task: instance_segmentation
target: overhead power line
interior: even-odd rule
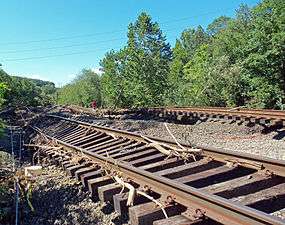
[[[80,38],[85,37],[90,37],[103,35],[116,33],[121,32],[126,30],[114,30],[116,31],[111,31],[99,33],[93,33],[81,35],[65,36],[57,38],[42,39],[38,40],[33,40],[18,42],[12,42],[0,43],[0,45],[19,45],[23,44],[36,43],[47,42],[63,40],[72,39]]]
[[[191,19],[194,19],[198,17],[214,14],[222,12],[223,13],[224,13],[230,10],[233,10],[233,8],[224,8],[226,9],[222,9],[218,11],[216,11],[206,12],[201,14],[189,17],[185,17],[171,20],[165,21],[159,24],[165,24],[179,22]]]
[[[23,52],[30,52],[42,50],[48,50],[61,49],[74,47],[85,46],[97,44],[104,43],[106,43],[120,40],[124,40],[126,38],[116,38],[114,39],[104,40],[100,41],[92,42],[83,43],[75,44],[60,46],[47,47],[37,48],[31,49],[17,50],[1,51],[0,54],[18,53]]]
[[[43,56],[27,57],[22,58],[8,59],[1,60],[1,61],[6,62],[19,61],[32,60],[37,59],[41,59],[57,57],[62,56],[77,55],[82,54],[93,53],[99,51],[107,51],[109,50],[105,48],[103,49],[97,49],[86,51],[75,52],[60,54],[49,55]],[[116,47],[112,49],[120,48],[121,47]]]
[[[36,56],[28,57],[7,59],[3,59],[2,62],[13,62],[18,61],[33,60],[40,59],[51,58],[63,56],[78,55],[82,54],[93,53],[99,51],[110,51],[111,49],[109,48],[99,48],[101,49],[96,49],[87,51],[83,51],[67,53],[59,54],[55,54],[43,56]],[[121,46],[111,48],[113,49],[120,48]],[[171,36],[172,39],[175,36]]]
[[[18,50],[14,50],[0,51],[0,54],[9,54],[27,52],[31,52],[43,50],[50,50],[63,49],[67,48],[76,47],[92,45],[96,44],[105,43],[121,40],[125,40],[125,38],[113,38],[115,39],[104,40],[93,42],[80,43],[76,44],[66,45],[60,46],[44,47],[28,49]],[[166,31],[170,31],[177,30],[177,26],[169,29],[164,29],[164,33]]]
[[[13,62],[29,60],[33,60],[51,58],[63,56],[77,55],[84,54],[93,53],[99,51],[108,51],[111,49],[109,48],[100,48],[102,49],[97,49],[85,51],[72,52],[68,53],[58,54],[54,54],[41,56],[37,56],[18,58],[10,58],[1,60],[1,61],[6,62]],[[112,42],[110,41],[123,40],[126,38],[116,38],[114,39],[104,40],[95,42],[83,43],[75,44],[60,46],[47,47],[30,49],[18,50],[13,50],[9,51],[1,52],[0,53],[12,53],[27,52],[31,52],[41,50],[48,50],[61,49],[74,47],[81,46],[86,46],[94,44]],[[103,34],[108,34],[116,32],[119,32],[119,30],[115,31],[113,31],[100,33],[83,35],[78,35],[74,36],[64,37],[52,39],[47,39],[30,41],[22,42],[13,42],[17,44],[23,43],[42,42],[56,40],[70,39],[74,38],[79,37],[93,36]],[[170,20],[163,23],[160,24],[162,24],[176,22],[184,20],[188,20],[188,19],[197,17],[198,16],[193,16],[191,17],[187,17],[174,20]],[[217,13],[218,11],[214,12],[210,12],[198,15],[200,16],[209,15],[207,14]],[[164,29],[164,31],[177,30],[177,25],[175,28],[169,29]],[[223,12],[230,9],[228,8],[229,9],[224,9]],[[111,48],[114,49],[119,48],[121,47],[117,47],[115,48]],[[167,38],[171,38],[173,37],[169,37]]]
[[[18,42],[12,42],[0,43],[0,45],[17,45],[33,43],[49,42],[56,41],[72,39],[87,37],[91,37],[103,35],[110,34],[118,33],[127,30],[125,29],[122,29],[118,30],[111,31],[96,33],[92,33],[80,35],[63,36],[61,37],[55,38],[51,38],[35,40],[30,40]],[[217,13],[222,12],[224,13],[225,12],[229,10],[231,10],[234,8],[226,8],[226,9],[202,13],[202,14],[192,16],[188,17],[181,18],[165,21],[160,23],[161,25],[166,24],[178,22],[187,20],[192,19],[203,16]]]

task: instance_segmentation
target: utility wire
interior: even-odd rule
[[[10,126],[10,130],[11,144],[11,151],[13,163],[12,166],[13,166],[12,170],[13,168],[13,172],[15,172],[15,161],[14,146],[14,142],[13,138],[14,134],[13,135],[13,130],[12,126]]]
[[[47,42],[63,40],[72,39],[80,38],[85,37],[90,37],[102,35],[111,34],[121,32],[126,30],[114,30],[116,31],[111,31],[99,33],[93,33],[81,35],[65,36],[57,38],[44,39],[38,40],[32,40],[20,42],[12,42],[0,43],[0,45],[19,45],[23,44],[36,43]]]
[[[103,41],[90,42],[78,44],[74,44],[62,46],[46,47],[30,49],[18,50],[12,50],[0,52],[2,54],[16,53],[25,52],[30,52],[42,50],[50,50],[61,49],[74,47],[83,46],[93,45],[95,44],[106,43],[121,40],[125,40],[125,38],[114,38],[116,39],[102,40]]]
[[[105,49],[98,49],[85,51],[73,52],[69,53],[57,54],[41,56],[37,56],[18,58],[4,59],[1,61],[6,62],[13,62],[29,60],[42,59],[58,57],[63,56],[77,55],[84,54],[93,53],[99,51],[107,51],[111,49],[109,48],[110,49],[103,48]],[[29,52],[41,50],[48,50],[61,49],[74,47],[81,46],[87,46],[92,44],[105,43],[114,41],[118,40],[122,40],[126,38],[117,38],[115,39],[105,40],[96,42],[92,42],[79,44],[75,44],[62,46],[58,46],[43,48],[28,49],[16,51],[17,50],[13,50],[5,52],[0,52],[1,53],[10,53]],[[176,22],[189,19],[192,18],[196,18],[193,16],[191,17],[187,17],[174,20],[170,21],[167,21],[167,23]],[[37,42],[45,41],[58,40],[67,39],[68,37],[65,38],[61,37],[63,38],[52,39],[38,40]],[[168,29],[164,29],[164,31],[168,31],[175,30],[178,28],[176,27],[174,28]],[[80,37],[84,36],[82,35],[79,35],[75,36],[71,36],[68,38]],[[207,12],[209,13],[200,14],[200,16],[204,15],[208,15],[214,12]],[[113,32],[109,32],[99,33],[102,34],[113,33],[119,31],[115,31]],[[230,8],[223,10],[229,10]],[[99,35],[99,34],[98,32],[97,35]],[[177,37],[177,35],[174,36]],[[116,47],[119,48],[121,47]]]
[[[42,56],[29,57],[21,58],[9,59],[1,60],[4,62],[19,61],[32,60],[37,59],[41,59],[57,57],[61,56],[78,55],[83,54],[92,53],[100,51],[107,51],[109,50],[105,48],[103,49],[96,49],[88,51],[73,52],[69,53],[61,54],[50,55]],[[116,47],[119,48],[121,47]]]
[[[18,178],[15,178],[14,184],[15,190],[15,225],[19,225],[19,182]],[[13,169],[13,173],[15,173],[16,169],[15,160],[14,143],[14,133],[13,131],[14,127],[10,126],[10,130],[11,146],[12,161],[14,162],[12,163]]]
[[[124,40],[127,38],[113,38],[115,39],[104,40],[93,42],[81,43],[68,45],[62,46],[44,47],[31,49],[17,50],[11,50],[0,52],[0,54],[9,54],[18,53],[16,54],[23,52],[30,52],[44,50],[50,50],[63,49],[67,48],[76,47],[92,45],[96,44],[112,42],[120,40]],[[177,30],[177,27],[173,28],[167,29],[164,29],[164,33],[166,31],[170,31]]]
[[[185,21],[190,19],[194,19],[198,17],[214,14],[222,12],[223,13],[227,12],[227,11],[235,9],[236,8],[224,8],[226,9],[221,9],[218,11],[219,10],[215,11],[207,12],[197,15],[193,15],[195,16],[181,18],[165,21],[159,24],[163,24],[161,25],[165,24],[178,22]]]
[[[17,45],[33,43],[49,42],[56,41],[72,39],[87,37],[92,37],[102,35],[118,33],[127,30],[125,29],[122,29],[118,30],[110,31],[98,33],[92,33],[81,35],[64,36],[56,38],[52,38],[36,40],[31,40],[19,42],[12,42],[0,43],[0,45]],[[230,10],[233,10],[233,8],[226,8],[226,9],[208,12],[203,13],[198,15],[187,17],[176,19],[165,21],[160,23],[161,25],[183,21],[191,19],[195,19],[195,18],[207,15],[223,12],[223,13]]]
[[[116,46],[118,47],[107,48],[103,48],[91,50],[85,51],[73,52],[69,53],[57,54],[42,56],[36,56],[20,58],[10,59],[4,59],[1,61],[6,62],[11,62],[22,61],[29,60],[42,59],[58,57],[63,56],[78,55],[92,53],[100,51],[108,51],[112,49],[116,49],[122,47],[120,46]],[[172,39],[175,36],[171,36]]]

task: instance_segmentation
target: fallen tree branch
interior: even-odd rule
[[[152,140],[149,138],[142,135],[140,136],[151,143],[147,145],[155,148],[162,153],[168,156],[168,158],[172,156],[175,156],[185,160],[186,161],[190,158],[188,157],[192,157],[195,162],[196,160],[195,154],[201,153],[203,151],[200,149],[186,149],[186,148],[182,146],[182,149],[177,148],[170,145]],[[166,149],[167,148],[169,149]]]
[[[172,137],[178,146],[182,149],[186,150],[185,147],[180,144],[175,137],[171,132],[166,123],[164,123],[164,125],[166,128],[171,137]]]
[[[188,153],[192,152],[200,153],[203,151],[200,149],[195,149],[193,148],[189,149],[183,148],[185,149],[180,149],[167,144],[155,141],[145,136],[141,135],[140,136],[151,143],[156,143],[161,146],[163,146],[172,150],[174,150],[178,152],[184,152]]]
[[[127,206],[132,206],[133,204],[133,203],[135,196],[135,189],[131,184],[124,182],[120,177],[119,179],[119,175],[118,177],[117,175],[113,177],[117,183],[119,183],[123,188],[124,189],[125,187],[129,189],[129,193],[127,201]]]
[[[115,135],[109,132],[106,132],[106,134],[112,137],[116,140],[119,138]]]
[[[121,178],[117,175],[116,175],[112,178],[114,178],[116,182],[120,184],[122,187],[122,191],[125,187],[129,189],[129,192],[127,202],[127,206],[132,206],[133,204],[134,199],[136,194],[141,195],[147,198],[153,202],[158,206],[160,207],[166,219],[168,216],[165,210],[163,205],[158,201],[151,196],[144,192],[139,190],[137,190],[130,184],[126,182],[124,182],[122,178]]]
[[[62,147],[56,147],[43,145],[31,144],[24,144],[24,146],[29,147],[35,147],[48,149],[52,149],[59,150],[64,148]]]
[[[168,219],[168,216],[162,204],[151,196],[147,194],[146,193],[139,190],[135,191],[138,192],[136,193],[145,197],[154,202],[154,203],[160,207],[166,219],[167,217]]]

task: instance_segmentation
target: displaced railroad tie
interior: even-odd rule
[[[37,149],[67,170],[69,175],[75,176],[92,195],[95,200],[106,201],[112,204],[119,215],[129,215],[131,224],[213,224],[217,223],[228,224],[285,224],[282,220],[270,214],[285,208],[285,162],[281,160],[274,160],[242,153],[199,147],[193,148],[189,145],[179,143],[169,129],[169,133],[174,141],[170,141],[119,130],[53,115],[48,115],[42,124],[36,124],[35,132],[40,134],[29,147]],[[278,195],[269,194],[273,191]]]
[[[254,123],[269,126],[276,125],[281,126],[285,125],[285,110],[278,110],[256,109],[248,109],[243,106],[233,108],[217,107],[171,107],[161,108],[157,107],[140,110],[141,113],[145,115],[154,117],[158,116],[161,118],[171,118],[177,120],[182,117],[184,122],[188,120],[191,121],[191,119],[207,119],[212,118],[224,120],[229,120],[234,121]]]

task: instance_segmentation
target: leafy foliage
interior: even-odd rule
[[[4,99],[5,95],[5,94],[8,88],[6,84],[2,82],[0,84],[0,106],[3,105],[4,101],[5,103],[5,97]]]
[[[87,107],[90,106],[91,101],[96,100],[97,104],[101,106],[101,88],[99,76],[91,70],[83,69],[79,75],[73,80],[73,82],[67,85],[60,89],[57,93],[57,99],[58,103],[63,104],[74,104],[83,106]]]
[[[128,105],[125,92],[125,84],[126,80],[123,73],[124,63],[124,58],[126,55],[125,50],[122,50],[118,52],[111,51],[106,54],[104,59],[100,63],[104,71],[101,78],[102,96],[103,106],[114,107],[120,106],[123,107]]]
[[[158,24],[152,21],[151,17],[145,13],[141,13],[136,21],[129,25],[127,34],[128,40],[126,45],[120,50],[107,52],[105,56],[101,61],[101,65],[103,72],[102,76],[96,78],[98,82],[87,85],[84,78],[77,79],[59,91],[59,102],[78,104],[88,106],[92,99],[98,99],[104,107],[137,107],[169,105],[184,106],[188,105],[207,106],[245,106],[261,108],[284,108],[285,74],[285,0],[264,0],[252,9],[245,5],[241,5],[236,11],[236,16],[232,18],[221,16],[214,20],[205,30],[200,25],[195,29],[189,28],[185,29],[177,40],[172,50]],[[100,89],[102,95],[98,94]]]
[[[184,68],[189,61],[192,60],[197,51],[200,46],[209,42],[209,37],[200,25],[197,30],[193,29],[188,29],[182,32],[181,38],[177,40],[175,46],[173,50],[173,59],[170,66],[170,72],[168,78],[170,88],[166,100],[168,104],[179,105],[189,104],[188,100],[182,98],[182,95],[186,97],[186,93],[189,93],[188,85],[184,85],[187,79],[184,73]]]
[[[186,36],[182,33],[181,38],[177,41],[173,50],[174,56],[169,74],[169,78],[173,85],[173,94],[166,100],[166,104],[185,105],[228,106],[235,106],[246,105],[250,107],[266,108],[283,107],[285,85],[284,84],[285,74],[284,61],[285,45],[285,35],[284,30],[285,15],[284,13],[285,5],[284,1],[278,0],[266,0],[251,10],[245,5],[241,5],[237,11],[236,18],[220,17],[207,27],[208,39],[204,38],[202,42],[189,57],[185,52],[189,53],[193,52],[184,47],[186,42],[196,43],[190,35]]]
[[[163,104],[165,92],[167,88],[167,76],[169,68],[169,64],[171,59],[171,49],[157,23],[152,22],[151,17],[145,13],[142,13],[134,24],[130,23],[128,30],[128,42],[125,48],[117,52],[112,51],[106,54],[105,58],[100,62],[104,72],[102,78],[103,100],[108,106],[123,107],[132,107],[151,106]]]
[[[5,84],[5,91],[3,94],[4,106],[32,106],[45,105],[50,104],[54,102],[54,94],[56,89],[54,84],[51,82],[38,80],[19,77],[9,75],[4,71],[0,69],[0,83]]]
[[[136,107],[147,106],[153,106],[162,104],[166,88],[167,88],[167,75],[171,58],[171,49],[160,29],[158,24],[151,21],[151,17],[145,13],[142,13],[134,24],[130,24],[128,34],[128,43],[126,49],[127,56],[124,69],[124,73],[126,78],[126,96],[130,106]]]

